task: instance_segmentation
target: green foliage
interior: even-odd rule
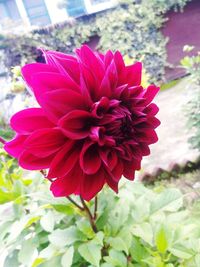
[[[86,266],[103,267],[198,267],[200,260],[200,237],[199,230],[200,224],[199,219],[200,205],[196,205],[194,214],[193,208],[187,209],[184,204],[184,197],[178,189],[165,189],[159,193],[149,189],[140,183],[126,183],[121,189],[117,196],[107,188],[99,194],[98,207],[98,214],[96,224],[99,231],[95,234],[92,230],[84,212],[75,207],[65,198],[54,199],[49,191],[49,184],[40,174],[23,172],[17,166],[14,160],[10,158],[1,150],[0,183],[0,251],[6,251],[7,255],[3,267],[15,266],[32,267],[82,267]],[[93,201],[90,205],[92,211],[94,207]]]
[[[186,109],[188,117],[189,117],[188,122],[187,124],[189,129],[190,129],[194,132],[193,136],[189,139],[189,141],[192,145],[193,148],[196,148],[200,150],[200,52],[198,52],[197,55],[184,57],[181,61],[181,64],[185,69],[188,74],[190,74],[191,80],[193,82],[193,86],[196,87],[196,91],[195,89],[194,92],[193,98],[188,104]],[[192,51],[195,48],[190,46],[186,46],[185,45],[184,50],[188,52]]]
[[[162,79],[164,72],[164,67],[166,64],[166,52],[165,45],[167,41],[162,35],[159,30],[165,20],[163,15],[171,8],[182,8],[188,0],[170,0],[166,1],[160,0],[147,0],[137,1],[125,0],[117,7],[111,10],[105,11],[98,14],[79,18],[74,22],[67,22],[59,27],[51,27],[48,29],[43,29],[37,30],[31,33],[18,36],[0,36],[0,49],[3,50],[5,66],[9,69],[13,66],[20,65],[32,61],[42,61],[41,53],[36,47],[41,47],[71,53],[82,44],[89,41],[94,37],[99,37],[98,50],[105,51],[109,49],[122,51],[123,55],[127,55],[134,60],[141,60],[144,64],[145,68],[150,76],[152,81],[157,81]]]

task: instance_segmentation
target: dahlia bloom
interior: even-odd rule
[[[142,66],[140,62],[126,67],[119,51],[113,53],[109,51],[104,55],[92,52],[87,46],[83,46],[75,51],[77,57],[53,51],[43,51],[46,64],[39,63],[27,64],[22,69],[22,74],[28,86],[33,92],[40,107],[25,109],[15,114],[11,119],[11,126],[16,132],[15,138],[5,144],[4,148],[11,155],[17,158],[20,166],[29,170],[35,170],[48,169],[47,177],[51,182],[51,189],[55,197],[70,195],[74,193],[86,200],[93,198],[102,188],[106,184],[116,192],[118,192],[118,184],[122,175],[130,180],[134,180],[134,171],[140,169],[142,157],[150,154],[149,145],[157,141],[155,129],[160,123],[155,116],[159,110],[155,104],[151,103],[159,88],[152,84],[145,90],[141,85],[141,76]]]

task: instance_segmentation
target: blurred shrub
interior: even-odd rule
[[[165,45],[167,40],[163,37],[159,30],[165,20],[163,15],[171,8],[176,7],[182,8],[188,0],[170,0],[166,1],[160,0],[143,0],[139,1],[123,0],[119,6],[111,10],[108,10],[95,15],[86,16],[79,18],[75,21],[73,20],[64,24],[38,30],[31,33],[19,36],[0,36],[0,47],[4,52],[4,61],[5,65],[9,70],[11,66],[22,65],[27,62],[34,61],[42,61],[41,53],[36,48],[41,46],[45,48],[57,50],[71,53],[75,48],[88,41],[95,36],[99,38],[98,50],[105,51],[108,49],[119,50],[124,54],[137,60],[142,60],[147,71],[150,75],[151,81],[156,81],[161,80],[164,72],[164,67],[166,63],[166,54]]]
[[[200,267],[200,249],[199,216],[200,208],[198,203],[195,204],[195,212],[191,205],[187,210],[184,204],[184,197],[180,191],[174,188],[155,191],[146,187],[139,183],[128,183],[121,188],[119,194],[115,195],[110,190],[106,189],[99,194],[98,209],[98,217],[96,222],[98,230],[97,235],[93,232],[84,214],[74,207],[64,198],[55,199],[50,194],[47,182],[39,173],[24,173],[16,167],[16,162],[0,150],[0,255],[3,251],[7,255],[3,267],[56,267],[82,267],[87,266],[102,267]],[[94,209],[92,202],[90,208]]]
[[[195,88],[193,98],[188,104],[186,109],[188,117],[188,121],[187,126],[188,124],[189,129],[194,130],[194,134],[193,135],[189,140],[189,141],[192,145],[193,148],[196,148],[200,150],[200,53],[199,51],[196,55],[192,56],[188,56],[184,57],[181,61],[181,65],[185,68],[187,73],[190,74],[191,80]],[[189,52],[191,51],[195,48],[191,46],[184,46],[184,51]]]

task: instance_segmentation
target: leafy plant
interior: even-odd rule
[[[95,234],[87,220],[86,214],[75,207],[65,198],[54,199],[48,191],[48,184],[41,175],[35,174],[33,178],[29,173],[24,172],[16,167],[16,163],[1,150],[0,195],[1,204],[0,209],[0,250],[7,254],[3,267],[17,266],[34,267],[38,266],[43,267],[90,266],[113,267],[197,267],[200,263],[199,245],[200,241],[198,216],[184,206],[184,197],[178,189],[172,188],[157,192],[137,182],[123,185],[118,196],[113,195],[111,191],[107,189],[101,192],[99,196],[98,209],[96,224],[98,230]],[[91,211],[94,207],[93,201],[90,205]]]

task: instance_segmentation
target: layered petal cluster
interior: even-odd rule
[[[51,190],[55,196],[67,196],[74,193],[80,195],[86,200],[93,198],[102,188],[106,184],[118,193],[118,184],[122,175],[130,180],[134,179],[135,170],[139,170],[142,158],[150,153],[149,145],[157,141],[155,129],[160,123],[155,116],[159,110],[155,104],[151,103],[159,88],[152,84],[145,90],[141,85],[141,75],[142,67],[140,61],[130,66],[125,66],[122,56],[118,51],[113,54],[110,50],[104,55],[91,51],[87,46],[83,46],[76,50],[76,56],[69,55],[53,51],[44,51],[44,56],[47,64],[35,63],[26,65],[21,69],[24,79],[34,95],[40,107],[25,109],[15,114],[11,119],[11,126],[16,132],[15,138],[5,144],[5,150],[12,156],[17,158],[21,167],[30,170],[48,169],[47,177],[51,182]]]

